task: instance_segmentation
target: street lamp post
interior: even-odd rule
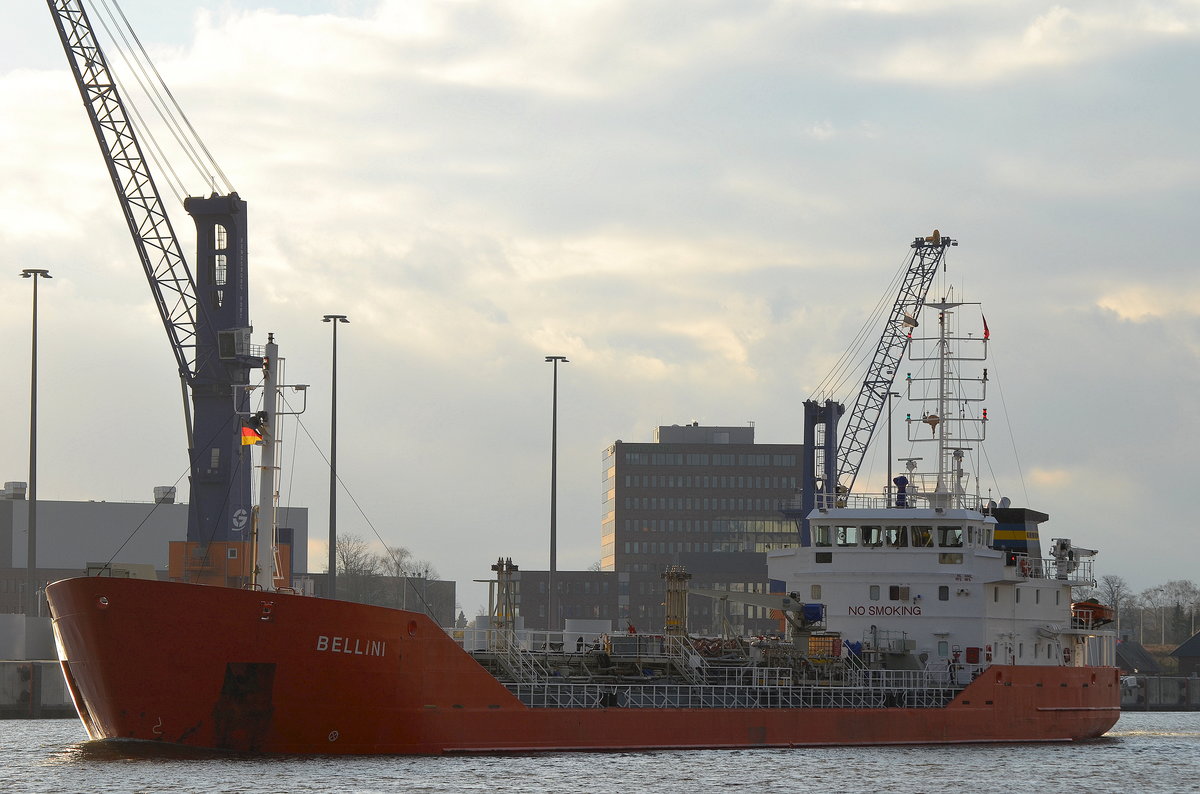
[[[36,617],[40,610],[40,599],[37,594],[36,581],[36,535],[37,501],[36,459],[37,443],[37,375],[38,283],[39,277],[47,279],[52,277],[47,270],[30,268],[22,270],[21,277],[33,279],[32,308],[30,418],[29,474],[29,505],[27,539],[27,564],[25,613],[26,617]]]
[[[328,562],[328,597],[336,599],[336,486],[337,482],[336,467],[337,415],[337,335],[338,325],[349,323],[348,319],[345,315],[328,314],[323,317],[323,322],[332,323],[333,334],[332,340],[331,417],[330,468]]]
[[[552,440],[550,498],[550,548],[549,557],[547,627],[548,631],[555,631],[557,624],[555,589],[555,576],[557,564],[556,551],[556,489],[557,425],[557,371],[559,362],[570,363],[565,356],[546,356],[545,361],[553,365],[552,420]]]

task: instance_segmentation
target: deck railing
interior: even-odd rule
[[[942,708],[954,699],[961,687],[932,685],[882,688],[873,686],[805,686],[797,687],[737,685],[624,684],[585,684],[565,683],[531,684],[522,683],[505,685],[525,705],[537,708],[710,708],[717,709],[740,708]]]

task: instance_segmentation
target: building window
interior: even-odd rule
[[[227,559],[238,559],[238,548],[227,548]]]
[[[949,586],[945,585],[941,585],[938,589],[938,597],[940,601],[949,601]]]
[[[946,658],[949,654],[949,650],[948,641],[942,640],[938,642],[938,655],[942,658]]]
[[[993,588],[994,600],[995,604],[999,602],[999,586]]]
[[[821,599],[822,595],[822,589],[820,584],[813,584],[810,588],[810,597],[815,601]]]
[[[869,594],[870,600],[875,601],[880,600],[880,585],[871,585],[869,588]]]

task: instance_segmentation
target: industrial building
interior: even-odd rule
[[[49,582],[110,566],[120,575],[129,575],[131,571],[151,571],[159,578],[168,578],[169,547],[186,539],[189,505],[174,502],[174,488],[157,488],[147,502],[69,501],[39,499],[37,503],[35,599],[31,615],[48,616],[43,590]],[[26,615],[29,506],[24,482],[7,482],[0,494],[0,615]],[[292,560],[292,571],[307,571],[308,509],[295,507],[281,510],[283,556]],[[11,642],[0,641],[0,658],[47,658],[45,643],[26,649],[21,638],[10,627],[1,634],[10,635]],[[214,565],[228,565],[228,549],[222,549],[221,560],[210,554]]]
[[[664,618],[664,582],[660,575],[669,566],[683,566],[692,575],[691,588],[736,592],[767,592],[766,551],[797,543],[796,523],[780,514],[801,483],[803,446],[799,444],[757,444],[753,425],[732,427],[691,425],[659,426],[651,443],[615,442],[603,452],[603,509],[601,533],[601,568],[623,576],[617,583],[616,606],[618,628],[632,626],[637,630],[661,630]],[[765,609],[693,595],[689,603],[688,626],[694,632],[719,633],[724,630],[742,634],[769,633],[778,630],[778,621]]]

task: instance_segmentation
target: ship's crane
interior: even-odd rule
[[[898,292],[835,452],[834,442],[844,406],[833,400],[804,402],[804,452],[800,492],[794,500],[780,509],[783,515],[797,522],[802,545],[809,544],[808,516],[817,504],[818,491],[823,491],[837,503],[851,493],[864,456],[892,387],[899,363],[910,340],[910,329],[916,326],[919,313],[937,270],[944,260],[946,249],[958,243],[935,230],[930,236],[915,238],[911,245],[912,251]]]
[[[878,423],[882,409],[893,384],[900,361],[909,342],[911,328],[916,327],[916,320],[938,268],[944,260],[946,249],[958,243],[935,230],[931,236],[915,238],[905,275],[858,394],[840,437],[836,460],[836,482],[838,492],[848,494],[852,491],[868,445]]]
[[[262,366],[262,358],[250,349],[247,273],[246,204],[234,193],[187,199],[183,204],[197,227],[197,249],[195,279],[189,269],[124,104],[81,0],[47,0],[176,360],[184,395],[191,474],[187,541],[204,545],[215,541],[248,540],[251,468],[240,440],[241,415],[247,412],[243,391],[233,387],[249,383],[249,369]]]

